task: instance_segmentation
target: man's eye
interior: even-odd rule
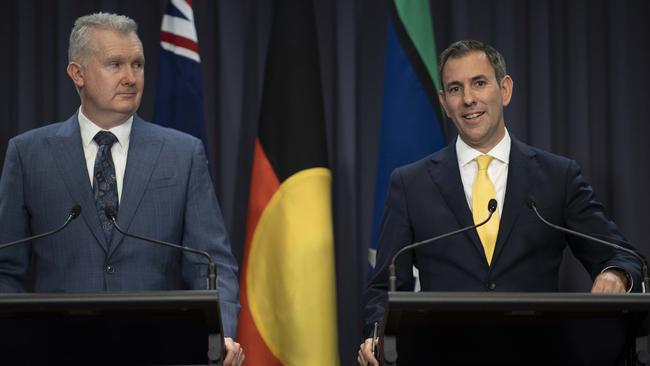
[[[456,86],[454,86],[449,88],[448,92],[453,94],[454,93],[458,93],[460,91],[460,87]]]
[[[487,84],[485,80],[477,80],[475,83],[476,86],[481,87],[486,85]]]

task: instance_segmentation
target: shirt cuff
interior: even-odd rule
[[[613,270],[618,272],[624,275],[627,280],[628,287],[627,289],[627,293],[631,292],[634,286],[633,278],[632,277],[626,270],[620,267],[616,266],[608,266],[601,271],[601,273],[603,273],[609,270]]]

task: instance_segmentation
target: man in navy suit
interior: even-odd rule
[[[117,222],[126,231],[207,251],[215,258],[227,352],[225,365],[240,365],[244,358],[243,349],[234,341],[239,307],[237,269],[208,170],[204,148],[200,140],[186,134],[146,122],[135,114],[140,104],[144,83],[144,53],[135,22],[127,17],[102,12],[78,18],[70,35],[68,73],[80,95],[81,108],[67,120],[27,132],[10,140],[0,183],[0,242],[6,242],[51,230],[62,223],[74,205],[81,205],[81,216],[58,234],[0,252],[0,292],[73,292],[207,289],[207,261],[200,256],[126,237],[114,231],[103,209],[110,206],[117,210]]]
[[[477,41],[458,41],[441,54],[440,66],[443,89],[439,93],[439,100],[447,115],[455,124],[459,137],[448,146],[426,158],[395,170],[392,174],[384,212],[376,267],[366,292],[366,336],[374,323],[382,321],[388,281],[388,267],[393,254],[406,245],[477,223],[488,217],[487,205],[473,205],[473,195],[479,196],[474,186],[479,180],[479,161],[486,158],[485,170],[498,208],[491,220],[496,224],[492,243],[478,230],[471,230],[404,254],[396,263],[398,290],[413,290],[412,265],[418,267],[422,291],[499,291],[552,292],[558,290],[558,270],[566,245],[579,258],[594,280],[591,291],[595,293],[622,293],[637,287],[640,282],[640,267],[632,256],[601,247],[597,244],[563,234],[544,225],[527,207],[528,197],[534,197],[541,213],[551,222],[610,240],[627,247],[624,237],[596,199],[591,187],[584,179],[576,162],[529,146],[508,135],[502,109],[510,103],[514,82],[506,73],[504,58],[492,47]],[[358,362],[362,365],[378,365],[371,351],[373,339],[369,338],[359,347]]]

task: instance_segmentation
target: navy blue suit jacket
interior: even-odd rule
[[[529,146],[513,138],[512,142],[504,206],[499,211],[501,219],[492,265],[488,264],[476,230],[471,230],[419,248],[400,257],[396,266],[398,290],[413,290],[412,265],[418,267],[422,291],[492,291],[549,292],[558,291],[558,271],[567,243],[594,279],[607,266],[618,266],[631,274],[636,287],[640,282],[640,267],[635,259],[627,254],[614,252],[598,244],[565,235],[544,225],[527,206],[528,197],[535,197],[540,213],[550,222],[593,235],[603,235],[629,247],[620,231],[607,215],[602,204],[597,201],[591,187],[584,179],[576,162]],[[474,224],[462,185],[454,143],[424,159],[397,169],[392,173],[382,222],[376,269],[366,291],[366,335],[372,322],[382,320],[388,279],[388,266],[392,257],[402,246]]]
[[[82,214],[60,233],[25,245],[13,247],[0,252],[0,292],[78,292],[207,289],[207,261],[200,256],[126,237],[115,231],[111,243],[107,242],[101,228],[85,161],[77,114],[70,119],[27,132],[10,140],[0,183],[0,242],[6,242],[51,230],[61,225],[74,205],[80,204]],[[238,298],[237,264],[231,253],[229,241],[207,166],[207,161],[202,143],[192,136],[146,122],[135,115],[132,126],[127,161],[117,221],[125,231],[208,251],[216,261],[218,284],[225,336],[235,336],[239,309]]]

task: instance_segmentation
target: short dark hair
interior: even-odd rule
[[[441,53],[439,63],[439,70],[442,82],[442,75],[445,64],[451,58],[458,58],[472,52],[482,52],[486,54],[494,70],[497,81],[500,81],[506,74],[506,63],[504,58],[496,49],[489,45],[479,41],[473,40],[461,40],[452,44]]]

